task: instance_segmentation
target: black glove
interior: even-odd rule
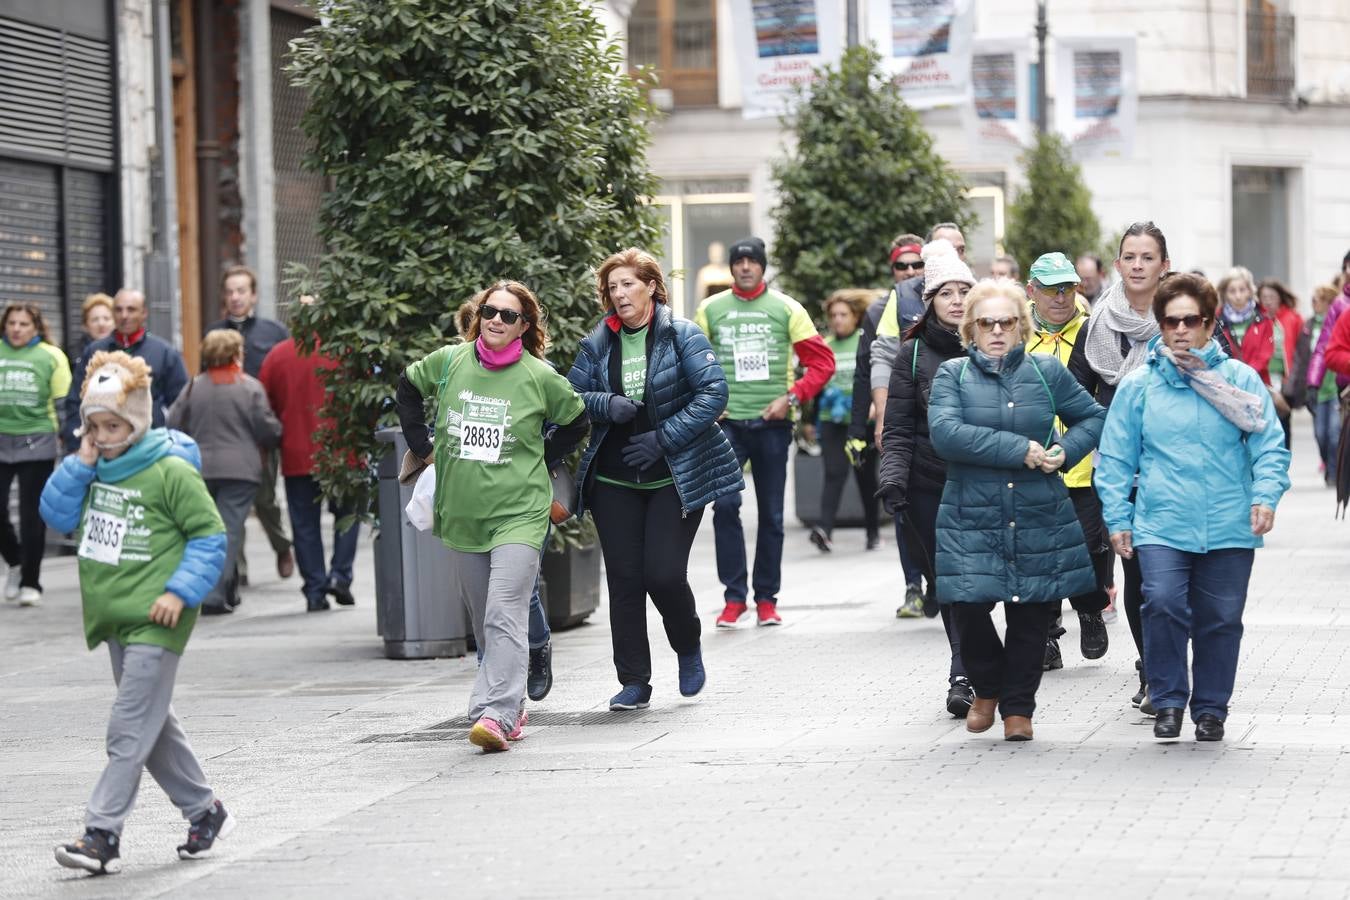
[[[609,400],[609,417],[612,422],[618,424],[624,424],[632,421],[636,416],[643,405],[641,402],[635,402],[621,394],[613,394]]]
[[[625,464],[637,468],[640,472],[646,469],[662,458],[664,454],[655,431],[649,431],[632,437],[621,453]]]
[[[885,511],[889,515],[894,516],[904,511],[908,507],[907,491],[898,484],[888,483],[882,485],[875,496],[881,500]]]

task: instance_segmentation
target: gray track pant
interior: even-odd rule
[[[451,551],[461,597],[469,612],[476,643],[484,651],[470,699],[469,716],[473,722],[484,716],[497,720],[508,731],[514,727],[525,697],[528,662],[528,607],[540,561],[540,551],[525,544],[506,544],[481,553]]]
[[[106,742],[108,762],[94,789],[87,808],[86,825],[119,834],[134,805],[143,768],[148,771],[188,821],[210,810],[216,799],[170,705],[180,656],[162,647],[144,644],[121,645],[111,639],[107,644],[118,689],[108,725]]]

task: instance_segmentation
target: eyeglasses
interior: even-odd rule
[[[508,325],[515,325],[520,319],[524,318],[524,314],[513,310],[505,309],[501,309],[484,303],[479,309],[479,315],[484,320],[490,320],[499,316],[504,323]]]
[[[1074,292],[1076,285],[1069,285],[1047,286],[1035,281],[1034,286],[1037,291],[1046,294],[1054,294],[1061,298]]]
[[[996,327],[1001,331],[1010,333],[1019,322],[1018,317],[991,318],[993,317],[980,317],[975,319],[975,322],[982,332],[988,333],[993,332]]]
[[[893,270],[900,271],[908,270],[917,271],[923,271],[926,263],[922,260],[911,262],[903,262],[897,261],[892,264]]]
[[[1162,327],[1169,330],[1174,330],[1183,325],[1188,329],[1197,329],[1203,324],[1207,324],[1210,320],[1209,318],[1196,314],[1181,316],[1164,316],[1161,321]]]

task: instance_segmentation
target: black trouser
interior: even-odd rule
[[[1110,603],[1106,588],[1110,585],[1114,567],[1114,555],[1111,549],[1106,527],[1102,517],[1102,507],[1093,487],[1069,487],[1070,497],[1084,534],[1086,546],[1095,572],[1096,584],[1092,590],[1069,598],[1070,604],[1075,611],[1081,613],[1100,613]],[[1056,608],[1062,614],[1062,601]]]
[[[1143,580],[1137,553],[1129,558],[1121,558],[1124,580],[1122,601],[1133,639],[1141,660],[1144,654],[1143,647],[1144,643],[1141,610],[1144,600],[1142,585]]]
[[[1031,717],[1035,709],[1035,695],[1041,681],[1047,629],[1055,611],[1055,603],[1036,602],[1003,604],[1007,623],[1006,636],[1001,643],[991,616],[995,603],[958,602],[951,604],[960,638],[961,655],[976,696],[983,699],[999,698],[999,710],[1004,718],[1014,715]]]
[[[646,621],[646,599],[649,594],[661,617],[671,647],[678,654],[689,653],[700,647],[700,625],[693,593],[687,578],[688,557],[703,515],[701,508],[683,517],[681,501],[673,484],[656,490],[628,488],[596,481],[590,496],[590,507],[600,540],[608,585],[614,663],[621,685],[648,685],[651,677],[651,660]]]
[[[936,524],[941,497],[941,487],[929,489],[918,485],[911,479],[908,495],[908,504],[902,514],[907,544],[917,553],[927,585],[927,602],[933,602],[936,588],[935,540]],[[966,671],[962,662],[960,640],[953,618],[950,604],[942,604],[939,609],[951,651],[949,678],[966,675]]]
[[[831,537],[849,470],[853,468],[849,463],[845,451],[848,429],[848,424],[821,422],[818,428],[818,442],[821,448],[824,475],[821,498],[820,527]],[[877,537],[879,531],[878,505],[876,500],[878,459],[874,449],[870,445],[864,452],[863,465],[853,469],[861,497],[867,538]]]
[[[0,509],[6,512],[0,532],[0,554],[9,566],[21,565],[21,586],[41,590],[40,577],[41,565],[45,549],[46,527],[39,510],[41,493],[54,467],[52,459],[0,464]],[[10,484],[17,474],[19,488],[19,531],[17,535],[8,515]]]

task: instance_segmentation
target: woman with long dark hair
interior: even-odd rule
[[[0,532],[0,551],[9,571],[3,589],[6,600],[17,600],[21,606],[37,606],[42,598],[40,575],[47,531],[39,512],[40,496],[59,454],[56,404],[66,396],[71,385],[71,371],[66,355],[50,341],[42,313],[35,303],[8,303],[3,312],[4,339],[0,343],[0,446],[0,510],[4,511]],[[17,535],[8,515],[9,485],[17,477],[19,485],[19,527]]]
[[[923,247],[925,312],[908,330],[892,367],[884,419],[879,496],[890,515],[900,514],[907,542],[919,558],[928,586],[928,603],[936,603],[936,524],[948,467],[931,445],[928,419],[929,397],[934,376],[943,361],[965,356],[959,332],[967,296],[976,279],[948,241],[940,240]],[[946,708],[954,717],[965,718],[975,696],[961,659],[960,646],[950,605],[942,604],[939,610],[951,649]]]
[[[1170,268],[1166,239],[1161,229],[1151,221],[1135,222],[1125,230],[1120,242],[1115,267],[1120,277],[1099,298],[1070,355],[1068,366],[1074,376],[1103,407],[1109,408],[1121,379],[1145,362],[1149,342],[1159,334],[1159,325],[1152,313],[1153,297]],[[1138,655],[1139,688],[1130,701],[1147,714],[1153,710],[1148,701],[1143,659],[1143,635],[1140,609],[1143,603],[1142,578],[1136,558],[1123,558],[1124,586],[1122,601]]]

